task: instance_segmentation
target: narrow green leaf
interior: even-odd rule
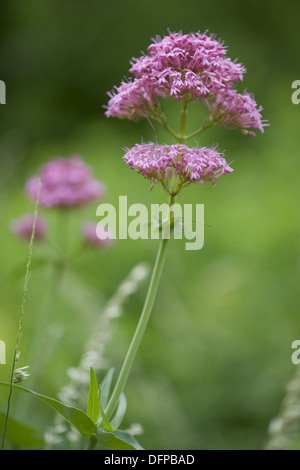
[[[100,397],[102,408],[105,409],[108,403],[112,380],[114,372],[114,368],[110,368],[107,372],[101,384],[101,395]]]
[[[100,411],[99,402],[99,396],[97,378],[94,370],[91,366],[90,371],[90,385],[88,398],[87,405],[87,410],[86,414],[90,417],[93,422],[93,423],[97,423],[99,416]]]
[[[127,401],[124,393],[123,392],[120,396],[118,404],[117,410],[113,418],[110,422],[111,426],[113,430],[117,430],[119,427],[125,415],[127,407]]]
[[[139,444],[129,433],[122,431],[107,432],[103,429],[98,429],[96,433],[96,437],[98,441],[96,448],[104,450],[144,450]]]
[[[68,406],[62,403],[55,399],[42,395],[31,390],[17,385],[13,385],[14,389],[20,390],[24,392],[28,393],[38,398],[47,404],[57,412],[63,416],[74,428],[78,430],[81,434],[89,436],[95,434],[97,428],[94,422],[81,410],[72,406]],[[6,382],[0,382],[0,385],[6,386],[10,386],[10,384]]]
[[[104,427],[109,432],[113,431],[113,429],[106,415],[101,403],[101,397],[102,393],[100,385],[99,386],[99,392],[100,396],[99,403],[100,413],[101,417],[98,422],[98,426],[99,428],[102,422]]]

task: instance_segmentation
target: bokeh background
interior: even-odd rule
[[[127,195],[129,204],[139,202],[148,205],[165,200],[160,187],[150,191],[148,182],[127,167],[122,159],[124,145],[131,146],[143,139],[171,143],[169,136],[158,128],[152,129],[147,122],[134,123],[105,118],[103,106],[107,103],[107,93],[128,74],[129,60],[145,50],[156,33],[162,35],[168,30],[188,32],[209,30],[226,42],[229,57],[236,58],[245,65],[248,71],[238,89],[253,92],[271,126],[254,138],[220,128],[209,129],[199,143],[210,146],[217,142],[236,171],[218,181],[215,188],[195,185],[183,193],[182,202],[205,203],[205,244],[201,251],[185,251],[183,240],[170,243],[164,273],[150,323],[126,388],[128,409],[123,429],[134,423],[141,423],[145,432],[138,439],[147,449],[263,449],[266,443],[269,421],[278,414],[287,384],[300,367],[291,363],[291,343],[300,337],[299,296],[299,132],[300,107],[291,103],[292,82],[300,78],[298,24],[300,5],[295,2],[253,1],[152,0],[148,2],[134,0],[107,2],[99,0],[17,0],[0,4],[0,79],[6,82],[8,103],[0,107],[1,214],[0,275],[0,337],[7,345],[7,365],[0,365],[0,380],[8,380],[17,329],[29,245],[16,239],[9,231],[9,221],[33,209],[23,190],[26,180],[38,171],[42,164],[54,157],[80,154],[107,187],[106,202],[117,204],[119,195]],[[153,265],[157,247],[156,240],[119,240],[107,250],[83,251],[76,258],[76,272],[66,274],[64,285],[51,296],[49,323],[45,328],[38,325],[50,286],[49,268],[41,261],[47,249],[36,244],[24,318],[20,365],[27,365],[32,342],[37,330],[47,344],[35,356],[35,364],[41,371],[38,391],[54,397],[68,381],[67,369],[77,365],[89,337],[106,303],[132,268],[141,261]],[[105,355],[109,365],[119,369],[139,316],[147,288],[147,281],[126,301],[122,316],[114,321]],[[44,405],[14,392],[10,417],[31,425],[39,437],[54,419],[54,413]],[[70,253],[77,240],[79,222],[88,218],[97,221],[95,203],[85,211],[73,212],[68,218]],[[190,110],[189,123],[191,130],[198,126],[201,107],[195,104]],[[57,231],[57,213],[40,211],[48,217],[53,237]],[[179,108],[167,102],[164,106],[176,126]],[[0,388],[0,411],[6,411],[7,390]],[[64,219],[58,229],[64,233]],[[31,387],[30,377],[25,385]]]

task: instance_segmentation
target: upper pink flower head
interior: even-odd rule
[[[132,66],[130,70],[137,79],[146,75],[154,79],[158,91],[167,97],[172,95],[177,99],[186,99],[193,100],[214,95],[223,88],[232,86],[232,83],[242,79],[246,68],[226,57],[226,47],[212,35],[198,33],[184,34],[180,32],[167,35],[162,38],[157,36],[154,41],[148,48],[148,55],[132,60]]]
[[[199,99],[210,108],[211,113],[210,120],[210,125],[223,124],[231,128],[241,129],[244,134],[255,135],[249,128],[256,128],[263,132],[263,127],[267,125],[262,119],[261,112],[262,108],[257,106],[251,95],[246,92],[239,94],[233,87],[236,82],[242,80],[246,70],[244,66],[235,60],[233,61],[228,57],[226,48],[222,42],[216,39],[214,35],[200,32],[187,34],[170,32],[162,38],[158,35],[147,49],[147,53],[138,58],[132,58],[130,72],[135,76],[128,81],[124,81],[109,94],[110,98],[105,113],[107,117],[114,117],[125,118],[136,121],[142,118],[147,118],[165,124],[166,118],[161,111],[159,98],[168,98],[172,97],[178,100],[183,100],[187,103]]]
[[[135,77],[129,81],[123,82],[109,94],[110,98],[105,115],[136,120],[145,117],[155,118],[155,113],[158,109],[158,98],[174,97],[178,100],[184,99],[190,101],[214,96],[220,91],[231,88],[234,82],[242,80],[245,69],[242,65],[226,57],[226,47],[212,35],[198,33],[185,35],[181,33],[171,33],[161,38],[157,36],[153,43],[148,48],[148,53],[136,59],[132,59],[130,71]]]
[[[90,167],[84,163],[79,156],[74,156],[70,158],[57,158],[45,164],[42,168],[39,176],[31,178],[26,185],[26,191],[30,198],[35,201],[39,192],[39,204],[45,207],[77,207],[96,199],[101,198],[104,193],[104,186],[98,181],[93,178]]]

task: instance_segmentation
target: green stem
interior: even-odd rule
[[[94,435],[90,436],[90,437],[85,450],[94,450],[95,447],[98,441],[95,435]]]
[[[35,206],[34,217],[32,231],[30,240],[29,245],[29,254],[26,269],[24,284],[23,289],[23,293],[20,316],[19,318],[17,335],[11,370],[10,382],[9,387],[9,394],[7,404],[6,414],[3,434],[2,437],[1,450],[5,449],[4,448],[6,434],[9,416],[11,400],[12,396],[13,388],[14,376],[18,359],[20,352],[20,347],[22,332],[23,321],[24,317],[25,305],[29,282],[31,270],[31,266],[33,251],[33,246],[35,234],[36,224],[37,214],[38,216],[39,197],[41,184],[39,180],[38,193]]]
[[[205,119],[201,127],[197,130],[186,136],[186,140],[189,140],[196,137],[206,130],[213,126],[217,124],[217,121],[213,119],[209,118],[207,119]]]
[[[184,100],[182,103],[181,113],[180,130],[179,137],[178,139],[180,143],[185,143],[186,141],[186,136],[185,136],[187,120],[187,113],[188,101]]]
[[[47,293],[44,306],[41,310],[36,326],[28,354],[28,362],[30,366],[30,376],[28,380],[31,384],[33,388],[38,388],[38,384],[42,377],[41,371],[44,369],[47,333],[47,329],[51,321],[56,308],[55,303],[57,299],[66,265],[66,252],[68,229],[66,219],[68,214],[60,210],[57,215],[57,225],[56,242],[59,255],[50,266],[49,279],[46,286],[50,288]],[[29,397],[25,397],[19,405],[19,415],[25,418],[31,411],[29,401]]]
[[[166,121],[162,122],[160,122],[160,123],[165,130],[173,137],[177,140],[179,140],[181,137],[174,131],[169,127]]]
[[[167,242],[168,242],[168,238],[162,238],[160,244],[155,264],[150,283],[142,312],[133,337],[125,358],[118,378],[114,389],[108,404],[105,410],[105,414],[109,421],[116,407],[121,394],[124,388],[132,366],[135,357],[147,326],[155,299],[165,259]],[[160,122],[163,127],[180,143],[185,143],[186,139],[185,132],[186,134],[187,114],[188,101],[184,100],[182,104],[180,127],[180,134],[178,135],[168,127],[166,120]],[[171,194],[169,205],[171,207],[173,204],[176,196]],[[170,227],[174,222],[174,214],[170,215]]]
[[[58,261],[53,264],[50,269],[49,290],[47,293],[47,297],[45,305],[36,327],[33,340],[31,344],[31,349],[29,353],[29,362],[31,371],[30,378],[33,388],[35,388],[40,377],[40,375],[43,365],[44,354],[40,355],[45,345],[47,329],[50,323],[51,323],[52,315],[56,308],[55,301],[57,297],[59,290],[64,268],[63,264]]]
[[[166,248],[168,240],[162,238],[160,244],[155,264],[142,313],[127,353],[117,381],[111,397],[105,411],[107,417],[109,420],[118,402],[120,396],[124,388],[133,363],[135,357],[145,331],[152,309],[155,299],[164,263],[166,252]]]
[[[15,369],[16,361],[16,356],[17,350],[14,351],[13,363],[11,371],[11,374],[9,388],[9,393],[7,403],[6,415],[5,420],[4,428],[2,437],[1,450],[5,449],[4,448],[6,434],[8,422],[9,414],[10,410],[10,406],[13,388],[13,382]]]

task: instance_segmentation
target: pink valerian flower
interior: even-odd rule
[[[146,118],[159,110],[159,103],[156,95],[154,92],[154,84],[148,79],[142,78],[133,80],[123,81],[120,86],[115,88],[112,92],[108,94],[110,97],[105,114],[108,117],[112,117],[125,118],[130,120],[137,121],[142,118]]]
[[[158,98],[167,98],[172,97],[194,101],[198,98],[203,99],[214,96],[221,90],[231,88],[233,83],[242,79],[246,68],[226,57],[226,48],[211,35],[198,33],[185,35],[181,33],[171,33],[163,38],[156,37],[155,42],[148,47],[148,54],[136,59],[132,59],[130,71],[134,76],[134,80],[124,81],[109,94],[110,98],[105,115],[110,116],[135,120],[145,117],[154,118],[153,113],[157,110]]]
[[[140,173],[154,183],[160,181],[166,189],[170,180],[173,183],[172,192],[177,193],[181,188],[190,184],[199,182],[203,183],[210,182],[214,185],[217,178],[220,176],[233,171],[221,154],[214,149],[204,148],[190,148],[182,144],[164,145],[160,145],[151,143],[145,144],[136,144],[133,148],[128,149],[124,157],[125,162],[133,169]],[[176,184],[174,185],[174,179]]]
[[[43,166],[39,176],[31,178],[26,185],[26,190],[29,197],[34,201],[37,198],[40,182],[41,184],[39,195],[39,205],[46,207],[78,207],[93,200],[101,198],[104,194],[105,190],[103,185],[92,177],[91,170],[89,166],[85,164],[79,156],[74,156],[70,158],[56,158]]]
[[[209,108],[211,113],[211,119],[213,119],[216,124],[221,124],[231,129],[240,129],[244,135],[245,134],[255,136],[255,132],[247,130],[250,129],[259,129],[263,134],[264,130],[264,126],[270,125],[266,121],[262,120],[261,112],[263,108],[260,106],[258,107],[256,102],[252,96],[245,91],[243,94],[238,94],[236,90],[228,90],[230,91],[218,93],[214,102],[212,103],[207,102]]]
[[[12,221],[10,226],[12,233],[25,240],[30,240],[32,235],[34,222],[34,214],[27,214]],[[47,224],[43,217],[37,216],[35,222],[35,227],[34,236],[35,240],[41,241],[46,238],[47,230]]]
[[[96,224],[92,222],[85,222],[82,226],[82,232],[84,239],[85,244],[91,246],[98,246],[103,247],[111,245],[114,239],[113,235],[107,231],[106,227],[101,225],[101,223]]]
[[[226,57],[226,48],[212,35],[197,33],[184,35],[180,33],[171,33],[163,38],[157,36],[153,44],[148,47],[148,54],[136,59],[132,59],[130,71],[137,78],[148,77],[156,83],[161,95],[168,96],[173,96],[177,99],[184,99],[193,100],[215,95],[221,90],[230,88],[235,81],[242,80],[246,70],[242,65]]]

